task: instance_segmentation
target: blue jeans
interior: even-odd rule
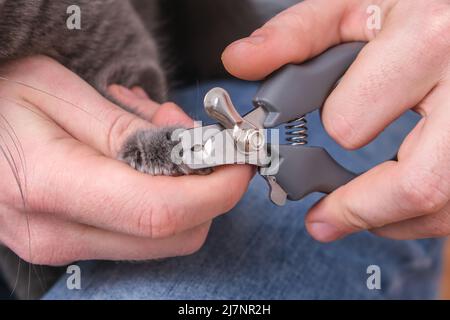
[[[304,216],[308,209],[321,196],[316,193],[299,202],[289,202],[285,207],[277,207],[268,200],[268,188],[261,177],[255,177],[245,196],[231,212],[215,220],[205,245],[199,252],[194,255],[141,263],[94,261],[79,263],[82,271],[82,290],[67,290],[65,275],[46,295],[46,299],[350,299],[435,298],[440,277],[442,240],[430,239],[415,241],[395,241],[377,237],[367,232],[362,232],[330,244],[322,244],[315,241],[305,231]],[[317,114],[310,115],[309,121],[311,144],[326,146],[336,159],[348,168],[357,172],[364,170],[394,155],[402,139],[417,121],[417,117],[411,113],[406,115],[389,128],[373,143],[364,149],[354,152],[343,151],[324,133]],[[207,90],[214,86],[222,86],[229,90],[237,107],[243,112],[251,109],[251,99],[257,88],[256,84],[234,81],[218,81],[177,91],[174,98],[193,118],[206,120],[202,106],[202,97]],[[381,270],[381,289],[369,290],[366,283],[369,276],[366,269],[370,265],[378,265]]]

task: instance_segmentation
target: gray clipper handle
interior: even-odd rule
[[[295,146],[287,145],[279,145],[279,152],[280,157],[279,170],[274,176],[276,183],[286,192],[288,200],[299,200],[311,193],[315,192],[330,193],[339,187],[345,184],[357,176],[355,174],[347,170],[336,162],[325,149],[318,147]]]
[[[264,128],[272,128],[302,116],[322,107],[326,99],[336,84],[354,60],[365,43],[361,42],[353,42],[336,46],[326,51],[317,57],[298,65],[289,64],[274,73],[264,81],[253,100],[254,107],[260,106],[269,112],[264,124]]]
[[[265,128],[271,128],[300,117],[322,107],[326,99],[336,84],[354,60],[365,43],[359,42],[354,42],[333,47],[319,56],[300,65],[287,65],[269,77],[263,84],[253,100],[255,106],[260,106],[269,112],[264,124]],[[278,173],[271,175],[287,195],[288,200],[299,200],[313,192],[329,193],[353,179],[356,175],[338,164],[325,149],[317,147],[279,145],[279,152],[280,161]],[[265,175],[262,169],[261,174]]]

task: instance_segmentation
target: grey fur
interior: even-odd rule
[[[0,0],[0,60],[12,59],[39,54],[47,55],[55,59],[79,75],[103,94],[109,98],[106,88],[110,84],[117,83],[129,87],[135,85],[140,85],[150,94],[151,98],[159,102],[163,101],[166,97],[167,90],[165,75],[162,69],[155,39],[151,32],[151,28],[146,28],[128,0]],[[78,5],[81,10],[81,30],[69,30],[65,24],[68,18],[67,9],[70,5]],[[158,23],[156,17],[148,17],[148,24],[152,25]],[[153,6],[156,0],[146,0],[146,7]]]
[[[179,142],[176,137],[177,129],[183,129],[178,127],[164,127],[166,128],[151,129],[138,131],[127,140],[122,149],[119,155],[119,159],[127,163],[135,169],[141,172],[153,175],[165,175],[176,176],[194,174],[209,174],[211,169],[192,170],[183,163],[178,164],[178,161],[173,161],[172,152],[177,150],[176,147]],[[181,154],[175,154],[178,160]]]

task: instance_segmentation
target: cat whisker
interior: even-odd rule
[[[23,206],[25,207],[25,201],[26,201],[23,187],[21,182],[19,170],[15,159],[4,137],[0,133],[0,140],[4,143],[4,147],[5,149],[2,148],[2,152],[6,159],[10,167],[14,177],[18,186],[22,201]],[[16,145],[9,132],[5,127],[1,126],[0,128],[4,129],[10,138],[12,142]]]
[[[86,109],[79,106],[72,102],[51,93],[42,89],[35,87],[23,82],[16,80],[10,79],[6,77],[0,75],[0,81],[4,81],[11,82],[16,84],[30,89],[45,95],[49,96],[67,104],[78,109],[79,110],[90,116],[100,123],[102,125],[104,125],[101,119],[100,119],[93,114],[87,111]]]
[[[23,188],[24,194],[23,205],[26,206],[27,190],[26,163],[24,151],[23,147],[14,129],[9,122],[6,117],[1,114],[0,115],[0,116],[6,124],[9,129],[7,132],[10,138],[14,145],[16,151],[19,157],[21,168],[22,166],[22,173],[24,181],[24,190]]]
[[[43,120],[50,122],[52,121],[50,120],[34,110],[29,106],[19,101],[19,100],[2,97],[0,97],[1,100],[4,100],[13,103],[18,106],[28,110]]]
[[[26,206],[26,178],[25,163],[26,163],[22,145],[14,129],[9,122],[6,117],[0,114],[0,128],[7,133],[10,141],[12,142],[20,160],[21,170],[19,171],[18,164],[4,136],[0,133],[0,140],[4,143],[4,147],[0,145],[0,149],[6,160],[12,172],[20,193],[27,226],[29,255],[29,260],[32,261],[32,255],[31,234],[29,216]],[[29,299],[30,295],[31,269],[32,264],[30,262],[28,270],[28,279],[27,298]],[[20,257],[17,276],[13,290],[11,296],[14,292],[18,283],[20,274]],[[24,182],[25,185],[22,185],[20,173],[23,172]],[[35,271],[39,281],[42,285],[42,281],[38,273]]]
[[[16,257],[18,258],[18,265],[15,280],[12,290],[10,294],[10,296],[11,298],[14,294],[17,288],[19,280],[21,267],[21,261],[22,261],[20,257]]]

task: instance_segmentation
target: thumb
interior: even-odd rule
[[[341,42],[356,41],[367,41],[368,36],[365,29],[366,23],[366,13],[367,5],[358,0],[350,0],[346,1],[338,0],[306,0],[284,11],[269,21],[264,26],[257,30],[249,37],[236,41],[226,48],[222,56],[225,68],[233,75],[246,80],[257,80],[263,78],[282,66],[289,63],[299,63],[322,52],[329,47]]]

